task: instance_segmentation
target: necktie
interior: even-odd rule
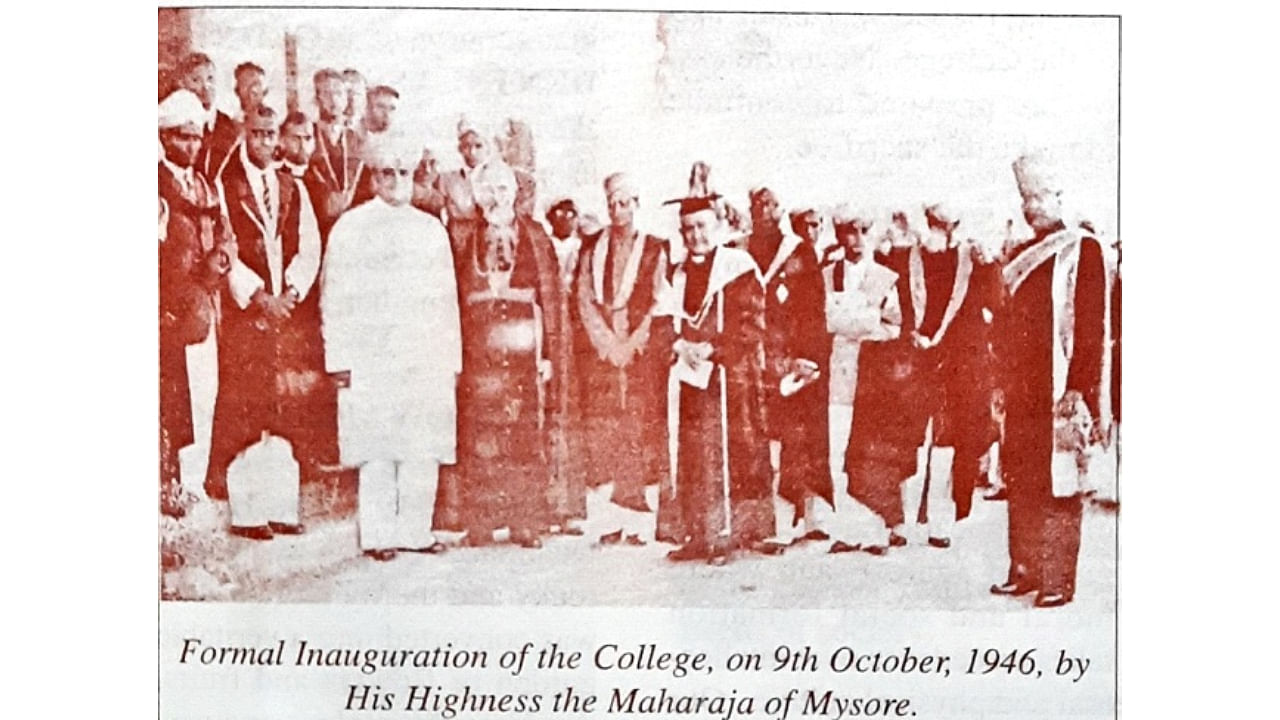
[[[268,180],[268,172],[263,172],[262,179],[263,194],[262,199],[265,217],[269,219],[274,216],[272,203],[270,186]]]

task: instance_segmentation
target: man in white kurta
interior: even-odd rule
[[[338,405],[339,442],[342,464],[359,468],[358,507],[359,538],[362,551],[378,560],[391,559],[397,549],[438,553],[445,549],[431,533],[440,464],[455,464],[456,380],[461,368],[461,342],[455,278],[448,236],[439,221],[409,204],[419,150],[407,142],[378,142],[368,160],[377,196],[343,215],[332,229],[323,272],[321,299],[326,368],[340,387]]]
[[[862,546],[853,539],[865,536],[863,517],[867,513],[847,492],[849,480],[846,470],[846,456],[852,428],[860,348],[863,342],[885,340],[887,333],[883,317],[897,312],[898,296],[895,292],[885,290],[885,283],[893,284],[892,275],[874,262],[873,255],[879,240],[871,234],[873,221],[868,213],[842,206],[833,212],[832,221],[837,241],[836,250],[830,254],[831,260],[823,269],[827,331],[833,335],[829,387],[830,465],[834,485],[835,515],[823,527],[835,541],[829,551],[833,553],[853,552]]]

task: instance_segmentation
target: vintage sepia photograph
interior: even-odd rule
[[[162,7],[158,9],[159,595],[165,602],[958,611],[1081,618],[1082,632],[1111,633],[1116,607],[1121,452],[1120,25],[1118,17],[524,10]]]

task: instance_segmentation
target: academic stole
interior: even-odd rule
[[[716,363],[719,391],[722,498],[725,523],[719,535],[726,539],[732,537],[732,506],[730,500],[730,487],[727,404],[727,378],[723,363]],[[675,295],[680,301],[679,308],[672,314],[676,336],[680,335],[685,319],[696,329],[701,327],[706,320],[711,307],[715,307],[717,335],[723,335],[724,329],[723,287],[713,294],[709,302],[705,300],[697,313],[692,317],[687,316],[683,308],[686,275],[681,270],[673,280],[679,285]],[[680,401],[679,381],[676,380],[674,389],[669,389],[669,420],[674,417],[677,431],[671,434],[678,440],[679,434]],[[678,492],[678,462],[671,463],[672,497]]]
[[[603,357],[607,357],[610,349],[627,349],[629,357],[637,353],[648,340],[651,323],[651,312],[647,314],[633,333],[630,329],[628,313],[631,296],[634,291],[643,257],[645,236],[638,232],[625,263],[621,286],[615,289],[614,303],[606,303],[604,296],[604,273],[608,271],[608,238],[603,236],[597,243],[604,243],[603,252],[597,250],[591,253],[590,276],[593,282],[594,304],[599,306],[599,311],[588,303],[582,312],[584,325],[598,352],[603,346],[605,350]],[[620,398],[623,409],[627,408],[628,384],[626,367],[618,367]],[[606,323],[601,313],[607,313],[610,321]]]

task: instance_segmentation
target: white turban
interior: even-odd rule
[[[960,221],[959,215],[955,210],[945,203],[939,202],[924,207],[923,212],[927,222],[930,219],[939,224],[946,226],[954,227],[958,225]]]
[[[405,134],[391,131],[378,135],[370,135],[365,147],[364,158],[365,164],[374,168],[384,168],[397,167],[415,169],[422,158],[423,147]]]
[[[457,124],[457,138],[460,140],[469,133],[475,133],[481,137],[485,142],[492,142],[493,139],[492,134],[487,132],[487,129],[465,116],[461,116]]]
[[[188,124],[202,126],[207,114],[198,96],[189,90],[179,89],[167,96],[158,106],[158,125],[160,130],[178,127]]]
[[[856,226],[862,233],[866,233],[874,226],[874,219],[871,213],[860,210],[856,210],[848,204],[842,204],[831,210],[831,218],[833,226],[844,226],[851,225]]]
[[[617,172],[605,178],[604,185],[606,199],[612,198],[616,194],[622,193],[629,199],[634,199],[639,197],[639,190],[633,179],[627,174],[623,172]]]
[[[1025,198],[1046,193],[1060,192],[1062,188],[1061,180],[1057,175],[1055,164],[1045,151],[1033,151],[1022,155],[1013,162],[1013,171],[1020,194]]]

